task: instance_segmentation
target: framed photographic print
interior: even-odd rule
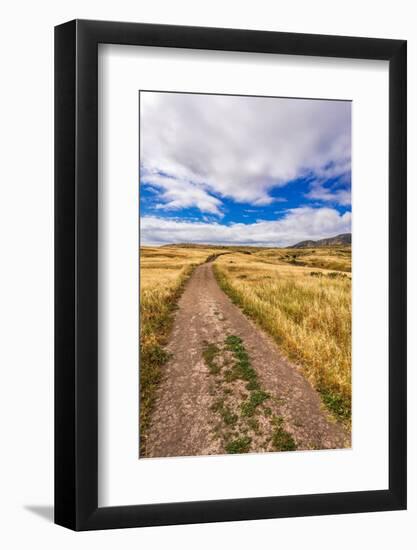
[[[55,401],[55,522],[75,530],[84,530],[392,510],[406,508],[406,41],[394,40],[76,20],[55,27],[55,256],[56,260]]]

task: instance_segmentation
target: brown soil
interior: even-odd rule
[[[274,342],[237,308],[219,287],[214,276],[211,262],[198,266],[188,282],[180,299],[167,349],[172,355],[165,367],[163,379],[160,385],[147,436],[144,457],[190,456],[226,453],[229,442],[244,437],[250,442],[249,452],[281,450],[274,443],[274,429],[277,419],[299,450],[341,448],[350,446],[350,431],[335,420],[324,410],[319,396],[297,367],[284,358]],[[250,417],[242,415],[242,405],[251,397],[243,379],[227,380],[226,372],[233,365],[234,357],[225,344],[226,337],[231,335],[240,338],[249,357],[251,366],[256,372],[260,388],[269,395]],[[211,345],[216,351],[211,368],[203,356],[204,350]]]

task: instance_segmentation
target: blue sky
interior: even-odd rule
[[[263,246],[286,246],[299,240],[326,237],[350,231],[351,221],[351,142],[351,102],[191,94],[141,92],[140,140],[141,144],[140,189],[141,241],[145,244],[165,244],[175,242],[188,242],[222,244],[249,244]]]

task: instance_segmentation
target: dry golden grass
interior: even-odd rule
[[[195,266],[206,261],[207,258],[216,252],[214,248],[199,249],[172,247],[142,247],[140,251],[140,435],[141,455],[146,441],[146,431],[149,425],[150,415],[155,399],[155,392],[161,378],[161,367],[168,360],[168,355],[164,348],[172,322],[172,315],[184,284]]]
[[[343,265],[346,271],[350,268],[350,250],[345,249],[340,252],[328,249],[303,250],[300,260],[310,266],[292,262],[293,249],[269,249],[247,255],[235,253],[217,258],[215,265],[215,272],[222,287],[236,303],[242,307],[245,313],[257,321],[277,342],[282,350],[303,369],[306,375],[319,392],[328,408],[340,418],[349,419],[351,412],[351,281],[350,274],[340,271],[333,271],[333,265]],[[332,266],[332,270],[318,268],[318,261],[327,266]]]
[[[269,332],[288,356],[299,364],[323,398],[325,404],[338,416],[346,419],[350,418],[351,396],[351,303],[350,248],[301,249],[273,249],[241,248],[241,253],[234,248],[172,246],[168,247],[142,247],[140,253],[140,313],[141,317],[140,336],[140,411],[141,455],[146,445],[146,433],[155,399],[155,391],[161,379],[162,367],[169,357],[164,348],[172,323],[173,313],[185,282],[196,266],[204,262],[212,255],[229,253],[216,259],[214,267],[221,286],[243,310]]]
[[[331,247],[298,249],[294,248],[288,249],[268,249],[258,252],[257,256],[261,257],[264,261],[279,261],[291,264],[297,266],[307,266],[338,271],[351,272],[351,247],[345,246]]]

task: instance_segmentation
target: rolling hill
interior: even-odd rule
[[[287,248],[311,248],[316,247],[339,246],[344,246],[351,245],[351,233],[344,233],[334,237],[326,238],[314,241],[315,240],[307,240],[299,242]]]

